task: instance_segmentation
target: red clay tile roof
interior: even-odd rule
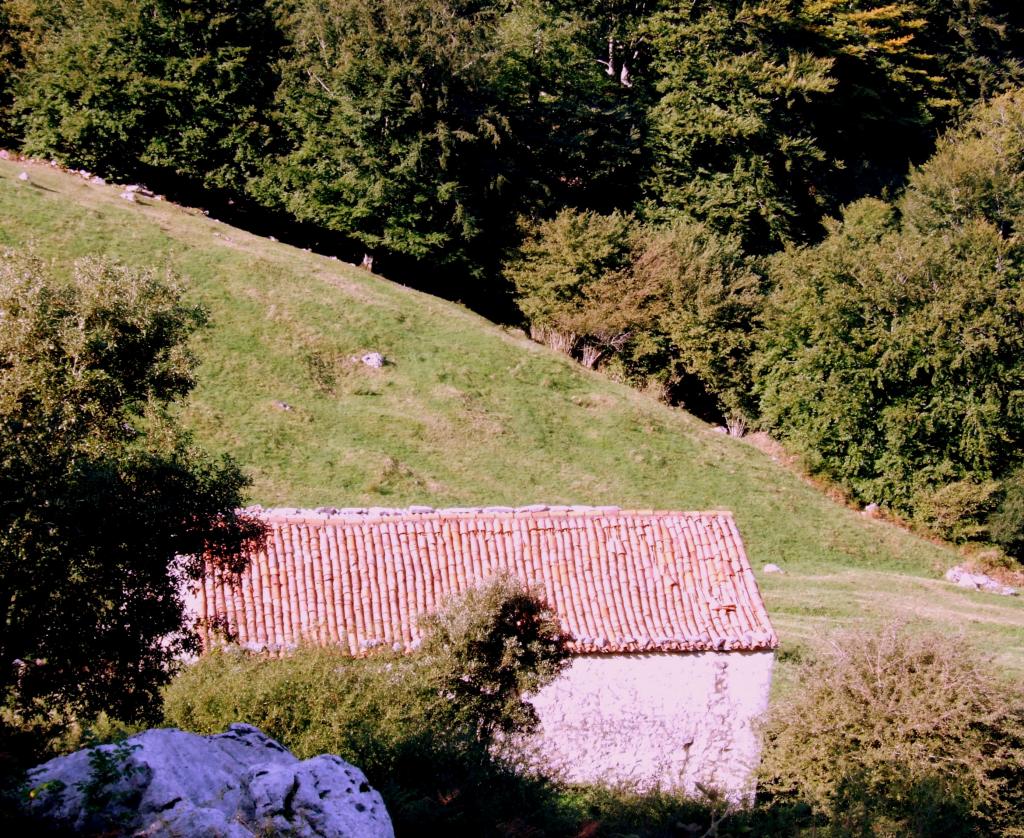
[[[355,655],[381,645],[405,650],[418,644],[417,617],[454,595],[504,569],[538,592],[555,611],[576,653],[773,649],[778,644],[730,512],[621,511],[614,507],[532,507],[525,508],[365,510],[256,510],[270,526],[270,535],[238,583],[211,574],[200,591],[200,616],[205,626],[214,620],[225,622],[244,645],[279,649],[304,640],[339,643]]]

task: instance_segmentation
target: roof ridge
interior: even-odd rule
[[[733,512],[724,509],[688,510],[625,509],[614,505],[599,506],[579,505],[532,504],[518,507],[502,506],[461,507],[433,507],[425,505],[411,505],[407,507],[318,507],[314,508],[249,506],[241,511],[272,521],[292,522],[369,521],[408,518],[419,519],[513,517],[568,517],[572,516],[661,517],[687,516],[733,518]]]

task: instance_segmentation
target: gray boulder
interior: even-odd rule
[[[966,568],[958,565],[951,568],[945,573],[945,579],[961,587],[969,590],[984,591],[1005,596],[1013,596],[1017,594],[1016,588],[1003,584],[997,580],[983,573],[972,572]]]
[[[151,838],[185,838],[189,836],[219,836],[235,838],[283,834],[300,838],[393,838],[394,832],[382,798],[369,785],[363,772],[334,755],[323,755],[302,761],[251,725],[233,724],[226,733],[202,737],[175,729],[153,729],[114,745],[86,749],[49,761],[29,772],[30,799],[28,812],[55,827],[78,832],[116,832]]]

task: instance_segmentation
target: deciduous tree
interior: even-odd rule
[[[763,420],[807,455],[812,466],[841,481],[861,500],[880,502],[934,524],[950,517],[944,505],[954,503],[961,526],[980,524],[999,497],[990,482],[1005,480],[1020,463],[1024,432],[1024,259],[1020,238],[1022,223],[1021,162],[1024,158],[1024,94],[1016,91],[977,108],[969,122],[944,140],[937,155],[912,176],[909,189],[895,207],[870,199],[851,206],[820,247],[790,251],[774,259],[770,273],[776,288],[765,312],[758,386]]]
[[[37,259],[6,253],[0,255],[0,600],[0,703],[26,718],[38,713],[59,720],[104,710],[119,718],[152,720],[160,716],[158,693],[181,653],[196,649],[196,634],[183,623],[183,584],[200,576],[200,554],[231,568],[242,542],[260,536],[261,528],[236,512],[247,480],[232,461],[205,456],[176,425],[173,407],[194,385],[187,338],[206,321],[203,309],[184,303],[177,285],[150,272],[132,270],[94,259],[75,263],[67,280]]]

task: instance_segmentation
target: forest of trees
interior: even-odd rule
[[[1024,6],[1013,0],[176,0],[0,0],[0,143],[121,180],[142,180],[178,197],[203,195],[311,228],[340,248],[372,254],[380,271],[528,327],[534,336],[633,384],[659,387],[667,399],[716,421],[767,430],[861,503],[874,502],[951,539],[981,539],[1024,557],[1024,260]]]

